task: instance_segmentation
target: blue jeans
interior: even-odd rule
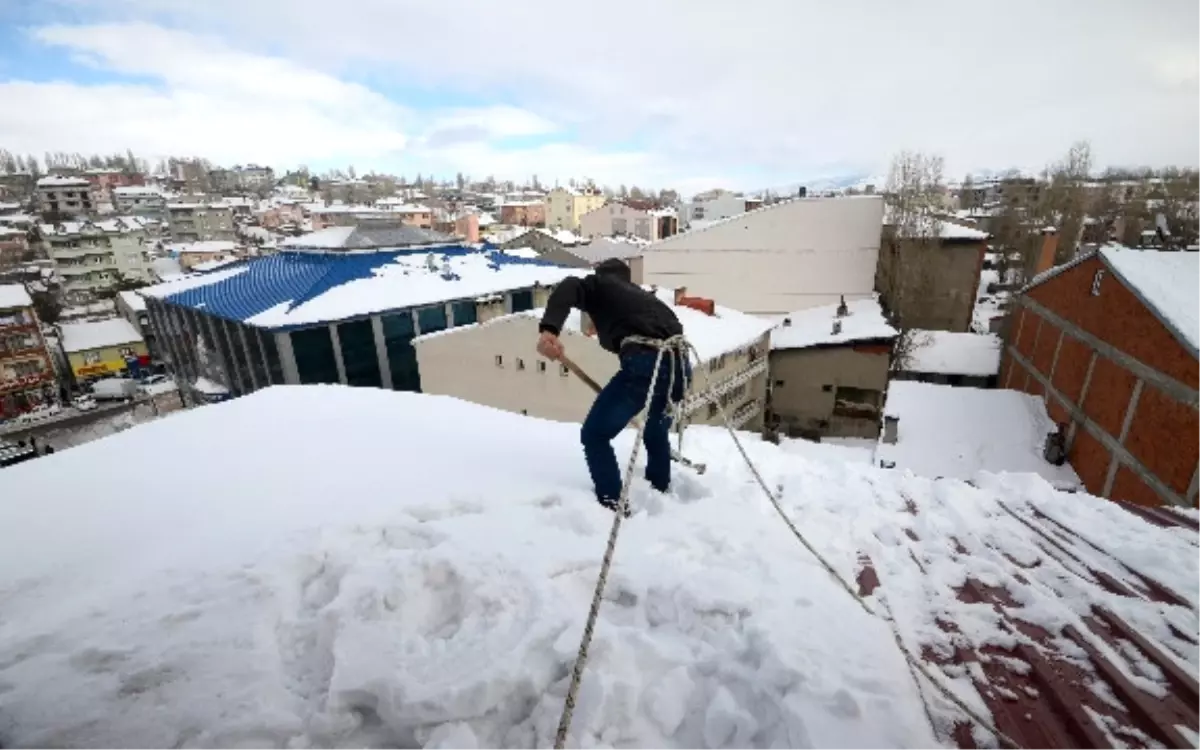
[[[621,354],[619,370],[597,396],[582,426],[581,439],[587,464],[599,499],[618,499],[622,483],[621,473],[611,442],[641,410],[646,402],[657,354],[648,350]],[[655,489],[666,492],[670,484],[670,453],[669,434],[672,419],[666,412],[668,390],[671,386],[668,354],[664,353],[643,436],[647,457],[645,477]],[[681,354],[676,360],[674,388],[671,397],[673,401],[681,400],[684,394],[685,375],[690,378],[691,366]]]

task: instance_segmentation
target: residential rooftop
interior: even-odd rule
[[[892,341],[899,333],[885,319],[877,297],[873,296],[866,298],[846,301],[847,313],[843,316],[837,315],[840,303],[809,308],[791,313],[783,317],[772,331],[771,346],[773,350],[800,349],[868,341]],[[835,330],[835,323],[840,321],[840,327]]]
[[[998,375],[1003,341],[995,334],[983,334],[914,329],[912,333],[912,349],[906,371],[917,373],[975,376],[993,376]]]
[[[71,353],[86,351],[143,341],[142,337],[130,322],[123,318],[114,318],[106,320],[93,322],[60,324],[62,348],[64,352]]]
[[[400,250],[342,253],[284,251],[272,256],[245,261],[198,277],[190,277],[142,289],[142,294],[220,317],[274,330],[307,326],[448,301],[470,299],[537,285],[550,286],[577,272],[539,260],[519,258],[492,251],[484,251],[462,246],[447,246],[432,250]]]
[[[399,222],[371,221],[352,226],[342,227],[337,225],[289,239],[281,243],[280,248],[290,250],[370,250],[443,245],[450,245],[458,242],[454,236],[428,229],[409,226]]]
[[[33,302],[24,285],[20,284],[0,284],[0,310],[28,307],[32,306]]]
[[[81,187],[89,187],[91,183],[84,178],[58,175],[48,175],[38,179],[36,184],[40,188]]]

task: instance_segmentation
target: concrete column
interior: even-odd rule
[[[299,385],[300,381],[290,334],[286,332],[268,333],[275,337],[277,350],[285,384]]]
[[[244,325],[238,324],[238,337],[245,356],[245,360],[247,364],[247,375],[251,384],[251,391],[255,391],[267,385],[258,383],[253,368],[253,358],[251,349],[248,344],[246,329]]]
[[[379,315],[371,316],[372,329],[382,387],[388,390],[393,389],[393,385],[382,321]]]
[[[1131,426],[1144,385],[1144,381],[1139,379],[1136,383],[1126,408],[1120,433],[1117,437],[1118,444],[1123,446]],[[1109,498],[1120,464],[1118,456],[1115,452],[1111,458],[1102,492],[1102,497]]]
[[[336,324],[332,323],[328,325],[333,346],[334,355],[339,381],[342,385],[347,385],[348,381],[338,333]]]

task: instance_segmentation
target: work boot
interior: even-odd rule
[[[615,512],[619,509],[619,499],[609,498],[598,498],[598,503],[603,507],[608,510]],[[625,519],[631,517],[631,511],[627,505],[624,515]]]

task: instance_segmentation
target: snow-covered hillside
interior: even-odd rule
[[[445,398],[332,386],[275,387],[238,400],[174,415],[59,454],[0,471],[0,746],[547,746],[551,744],[612,517],[593,502],[574,426],[538,421]],[[921,697],[884,621],[866,614],[788,533],[719,429],[692,428],[684,452],[710,465],[703,478],[677,472],[673,496],[660,500],[640,480],[632,497],[639,512],[624,525],[574,719],[573,744],[593,746],[931,746],[945,743],[958,713],[928,695],[938,734],[927,723]],[[953,592],[969,576],[1009,587],[1032,619],[1049,627],[1077,621],[1089,603],[1102,602],[1196,669],[1197,649],[1171,640],[1171,626],[1196,633],[1196,551],[1184,529],[1160,529],[1102,500],[1056,493],[1035,477],[979,477],[978,488],[829,460],[830,450],[808,456],[750,439],[752,454],[798,524],[852,586],[870,557],[889,607],[911,649],[1013,643],[988,606],[963,603]],[[1038,553],[996,503],[1040,512],[1106,539],[1123,565],[1150,572],[1189,601],[1181,607],[1116,597],[1082,579],[1062,581],[1053,561],[1012,576],[1001,555],[1025,562]],[[987,711],[967,672],[948,668],[947,682],[966,700]],[[958,622],[956,639],[934,624],[935,616]],[[1122,579],[1118,564],[1092,560]],[[633,436],[618,439],[623,456]]]

